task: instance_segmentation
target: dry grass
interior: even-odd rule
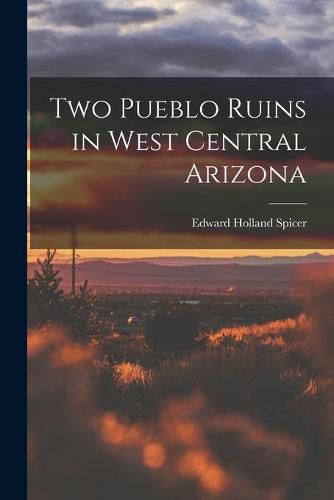
[[[36,500],[74,500],[72,498],[109,500],[111,496],[119,500],[170,500],[174,498],[197,500],[283,500],[286,488],[293,475],[302,451],[296,440],[268,430],[256,421],[239,414],[221,414],[210,410],[204,398],[199,396],[165,401],[150,421],[129,423],[117,412],[103,412],[94,404],[90,365],[94,354],[91,349],[89,357],[77,355],[77,348],[63,336],[51,334],[45,342],[45,333],[35,332],[29,341],[29,498]],[[73,352],[74,356],[65,356],[66,362],[58,363],[64,350]]]
[[[209,343],[213,345],[218,345],[223,341],[225,337],[231,337],[237,340],[241,340],[249,336],[261,337],[272,336],[278,336],[300,330],[305,330],[308,325],[308,321],[305,315],[303,314],[296,318],[287,318],[282,320],[270,321],[263,324],[254,324],[246,326],[240,326],[220,329],[216,332],[210,333],[206,335]]]
[[[174,500],[331,500],[334,496],[332,473],[334,460],[333,417],[334,413],[333,350],[333,306],[334,294],[333,281],[317,288],[313,283],[305,306],[306,316],[244,327],[230,328],[207,334],[194,351],[180,356],[156,354],[146,348],[142,340],[114,336],[97,345],[79,346],[69,341],[60,331],[32,332],[29,336],[29,486],[31,500],[90,500],[94,498],[109,500],[110,495],[117,500]]]
[[[142,384],[146,384],[151,382],[152,376],[151,370],[148,370],[137,364],[129,362],[123,362],[114,365],[113,369],[116,382],[120,385]]]

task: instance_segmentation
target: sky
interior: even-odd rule
[[[171,2],[166,0],[28,0],[28,50],[29,72],[31,76],[334,76],[334,2],[330,0],[192,0]],[[309,253],[314,250],[188,250],[187,255],[231,256],[251,254],[266,255],[289,254],[293,255]],[[165,255],[185,255],[185,250],[108,251],[104,250],[91,252],[81,250],[82,256],[138,257],[157,255],[157,251]],[[39,252],[31,250],[28,257],[33,260]]]
[[[163,256],[168,257],[179,257],[183,256],[192,257],[229,258],[256,255],[263,257],[280,256],[299,256],[306,255],[319,251],[316,249],[262,249],[258,250],[250,249],[202,249],[198,250],[194,249],[183,250],[177,249],[157,249],[137,250],[133,249],[115,250],[108,250],[104,249],[98,250],[90,250],[80,249],[77,253],[77,261],[95,259],[122,258],[127,259],[146,258],[159,257]],[[59,250],[56,255],[56,260],[67,263],[71,261],[71,250]],[[39,258],[45,257],[45,250],[29,250],[28,261],[32,262]],[[318,253],[325,255],[334,255],[334,250],[322,250]]]
[[[265,76],[332,76],[334,72],[334,2],[329,0],[189,0],[172,2],[165,0],[28,0],[29,24],[29,52],[30,74],[34,76]]]

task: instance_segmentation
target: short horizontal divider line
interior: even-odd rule
[[[268,202],[268,205],[301,205],[305,206],[308,205],[308,202]]]

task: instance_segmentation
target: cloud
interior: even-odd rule
[[[48,22],[56,26],[70,26],[78,28],[86,28],[101,24],[118,24],[139,23],[156,21],[163,17],[170,16],[175,14],[175,10],[171,8],[166,8],[159,10],[152,7],[116,8],[109,8],[106,4],[99,0],[86,1],[78,0],[73,0],[52,5],[48,5],[43,9],[30,12],[30,17],[37,18]]]
[[[35,5],[50,5],[50,0],[28,0],[28,7]]]
[[[311,36],[304,36],[298,43],[299,46],[305,49],[312,50],[318,50],[326,48],[330,48],[334,49],[334,38],[327,37]]]
[[[306,16],[325,16],[327,11],[328,6],[332,0],[296,0],[293,2],[287,1],[285,0],[286,5],[291,9],[295,10],[299,15]]]
[[[299,76],[312,75],[321,73],[321,67],[308,54],[302,58],[293,50],[277,38],[265,38],[246,41],[230,33],[222,33],[205,23],[198,23],[187,27],[173,27],[157,30],[121,34],[116,30],[112,32],[66,33],[59,33],[55,30],[35,30],[30,33],[29,41],[30,49],[30,70],[32,75],[67,76],[171,76],[176,74],[180,76],[202,76],[226,74]]]
[[[332,74],[331,45],[333,20],[329,0],[314,2],[310,0],[297,0],[288,8],[288,0],[280,0],[274,4],[267,0],[192,0],[179,6],[177,11],[156,3],[160,8],[152,6],[142,7],[130,0],[123,5],[112,0],[68,1],[33,0],[30,4],[32,21],[29,36],[29,67],[32,75],[77,76],[83,75],[98,76],[261,76],[323,76]],[[144,29],[143,24],[148,22],[152,24]],[[130,23],[132,29],[122,29]],[[309,12],[308,17],[299,14]]]
[[[255,21],[253,22],[261,21],[265,20],[270,14],[270,10],[266,6],[255,0],[209,0],[214,5],[221,5],[230,9],[231,13],[239,17],[245,18],[249,21]],[[203,1],[199,0],[200,4]]]

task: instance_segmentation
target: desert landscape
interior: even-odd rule
[[[332,474],[334,460],[333,411],[334,398],[333,381],[333,257],[313,254],[302,257],[279,257],[264,261],[258,257],[227,259],[200,259],[184,257],[128,260],[88,260],[78,264],[76,292],[71,294],[71,266],[49,250],[44,259],[29,264],[28,297],[29,413],[28,417],[29,493],[34,500],[99,499],[129,500],[135,497],[140,499],[303,500],[330,500],[334,493]]]

